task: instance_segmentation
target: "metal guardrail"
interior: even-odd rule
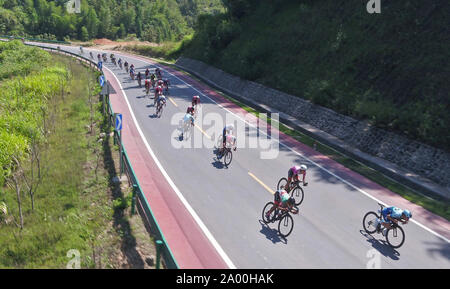
[[[121,140],[121,132],[114,130],[114,144],[119,144],[120,160],[120,174],[126,173],[129,184],[133,189],[133,196],[131,208],[131,213],[135,215],[135,208],[137,207],[141,217],[145,220],[150,231],[156,235],[157,258],[156,263],[156,268],[159,269],[161,253],[165,264],[168,269],[180,269],[170,249],[146,198],[135,174],[124,146]],[[95,61],[82,55],[56,48],[48,47],[40,45],[26,44],[27,45],[38,47],[42,49],[67,55],[74,57],[82,61],[88,62],[90,67],[100,71],[105,79],[105,85],[107,85],[106,77],[101,69],[99,69]],[[109,128],[114,127],[114,112],[110,102],[109,95],[105,95],[107,99],[103,98],[103,112],[107,114]]]

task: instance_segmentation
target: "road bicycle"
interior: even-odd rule
[[[265,224],[274,223],[278,220],[278,233],[284,238],[288,237],[291,233],[293,229],[294,225],[294,221],[291,215],[290,216],[290,211],[286,211],[282,210],[277,207],[272,211],[268,218],[266,214],[275,204],[272,202],[268,202],[264,207],[262,213],[262,219]],[[297,210],[299,208],[293,207]]]
[[[378,233],[384,231],[380,222],[378,222],[378,226],[375,226],[377,220],[382,220],[382,211],[385,206],[379,203],[380,209],[378,213],[371,211],[366,213],[363,219],[363,227],[366,232],[371,235],[376,232]],[[396,223],[392,223],[390,229],[386,229],[385,237],[387,242],[392,248],[396,249],[402,246],[405,240],[405,234],[403,229]]]
[[[297,181],[291,181],[289,190],[291,197],[294,197],[295,201],[295,205],[298,206],[303,202],[304,196],[304,192],[302,188],[300,186],[300,181],[296,180]],[[284,177],[279,180],[279,181],[277,185],[277,190],[279,190],[283,187],[284,188],[287,183],[287,179]]]
[[[221,153],[220,149],[217,150],[217,158],[220,159],[223,157],[223,162],[226,167],[227,167],[231,164],[232,158],[232,151],[230,147],[225,147]]]
[[[163,106],[167,105],[166,104],[165,99],[164,101],[163,99],[157,107],[156,111],[156,115],[159,119],[161,117],[163,109]]]
[[[182,130],[181,139],[188,139],[190,136],[192,132],[192,128],[193,126],[191,122],[190,121],[188,122],[183,120],[183,125]]]

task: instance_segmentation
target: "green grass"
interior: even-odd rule
[[[54,112],[54,126],[46,141],[41,145],[43,181],[35,193],[35,210],[32,210],[29,196],[25,192],[25,186],[22,182],[22,203],[24,219],[23,231],[13,223],[19,220],[15,190],[6,186],[0,188],[0,203],[4,202],[8,208],[7,225],[4,221],[0,223],[0,268],[65,268],[70,259],[66,256],[69,250],[75,249],[80,252],[81,268],[98,268],[101,264],[101,268],[116,268],[122,265],[114,257],[120,253],[136,255],[136,239],[133,235],[134,231],[142,232],[143,225],[139,218],[128,218],[128,211],[130,195],[129,190],[122,190],[110,183],[111,175],[116,173],[113,149],[108,136],[103,142],[98,142],[99,132],[109,132],[105,125],[106,121],[100,111],[100,104],[95,100],[99,96],[94,96],[93,120],[95,124],[93,134],[88,133],[86,125],[90,124],[91,112],[88,103],[88,81],[91,82],[92,91],[94,95],[100,91],[96,83],[97,73],[93,73],[83,66],[61,56],[54,56],[53,62],[68,69],[71,76],[65,95],[55,95],[49,106],[50,111]],[[135,266],[131,260],[129,266]]]

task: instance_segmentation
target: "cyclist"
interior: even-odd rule
[[[142,87],[141,83],[142,77],[141,72],[138,72],[137,77],[138,83],[140,88],[141,87]]]
[[[189,113],[186,113],[183,119],[184,127],[183,132],[182,130],[181,138],[183,138],[183,135],[186,128],[187,130],[187,125],[188,127],[190,123],[191,126],[194,126],[194,120],[193,116]]]
[[[233,148],[233,149],[235,152],[237,148],[236,146],[236,142],[237,138],[233,135],[227,135],[226,138],[226,147]],[[224,146],[218,155],[218,159],[221,159],[223,151],[225,146]]]
[[[160,86],[159,86],[155,88],[155,92],[154,103],[155,105],[158,98],[159,95],[162,95],[163,91],[162,87]]]
[[[101,60],[101,55],[99,53],[97,56],[99,63]]]
[[[154,73],[152,73],[150,77],[152,85],[153,88],[155,85],[155,79],[156,77]]]
[[[149,69],[147,68],[145,72],[145,77],[148,78],[150,73]]]
[[[149,79],[145,79],[145,83],[146,95],[148,95],[150,90],[150,84],[151,86],[150,81]]]
[[[157,101],[157,105],[156,108],[158,112],[160,110],[162,105],[166,105],[166,99],[164,95],[162,94],[161,93],[158,97]]]
[[[286,189],[288,193],[290,190],[290,185],[294,177],[295,179],[295,181],[300,181],[299,178],[299,174],[301,174],[304,176],[303,177],[302,181],[305,187],[309,183],[305,182],[305,180],[307,167],[306,165],[302,165],[300,166],[294,166],[289,169],[288,174],[288,178],[287,183],[284,188],[285,189]]]
[[[128,72],[128,62],[126,61],[124,63],[124,67],[125,67],[127,74]]]
[[[189,106],[187,109],[187,112],[185,113],[190,113],[193,117],[194,115],[194,107],[193,106]]]
[[[295,208],[295,200],[292,196],[291,198],[289,194],[285,189],[280,189],[275,192],[274,197],[274,205],[270,208],[268,212],[266,212],[266,219],[268,219],[271,213],[277,208],[283,211],[289,211],[295,214],[298,214],[298,209],[297,207],[295,211],[291,210]]]
[[[192,101],[192,106],[194,106],[200,104],[200,97],[198,95],[194,95],[196,96],[193,96]]]
[[[83,48],[84,47],[80,46],[80,54],[84,54]]]
[[[160,78],[157,82],[157,85],[163,87],[163,82]]]
[[[93,53],[91,51],[90,53],[90,58],[93,59],[94,59]]]
[[[118,64],[120,68],[121,70],[122,68],[122,62],[121,58],[119,58],[118,63]]]
[[[133,67],[131,67],[130,70],[130,76],[132,79],[133,81],[135,77],[135,71]]]
[[[387,207],[385,208],[381,211],[382,219],[376,221],[375,225],[377,229],[377,233],[378,233],[383,229],[382,233],[385,235],[387,230],[388,229],[392,228],[393,223],[398,223],[398,221],[400,221],[404,224],[408,223],[409,219],[412,218],[412,213],[408,210],[403,210],[397,207],[391,206],[393,207]],[[384,228],[381,227],[382,224]]]
[[[168,80],[167,78],[163,80],[163,85],[165,88],[166,92],[168,92],[170,83],[169,78]]]
[[[226,147],[227,135],[232,135],[232,131],[234,130],[234,125],[232,124],[228,124],[224,127],[222,135],[223,138],[222,141],[222,146],[219,150],[220,153],[224,153],[223,152],[225,145]]]

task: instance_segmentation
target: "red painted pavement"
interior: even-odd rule
[[[116,80],[109,71],[105,69],[104,73],[117,93],[110,95],[110,101],[114,112],[123,114],[123,119],[122,140],[133,168],[146,198],[170,248],[180,268],[187,269],[201,269],[206,268],[219,269],[228,268],[226,264],[217,252],[178,197],[163,175],[147,150],[145,145],[136,127],[125,99],[123,93]]]

